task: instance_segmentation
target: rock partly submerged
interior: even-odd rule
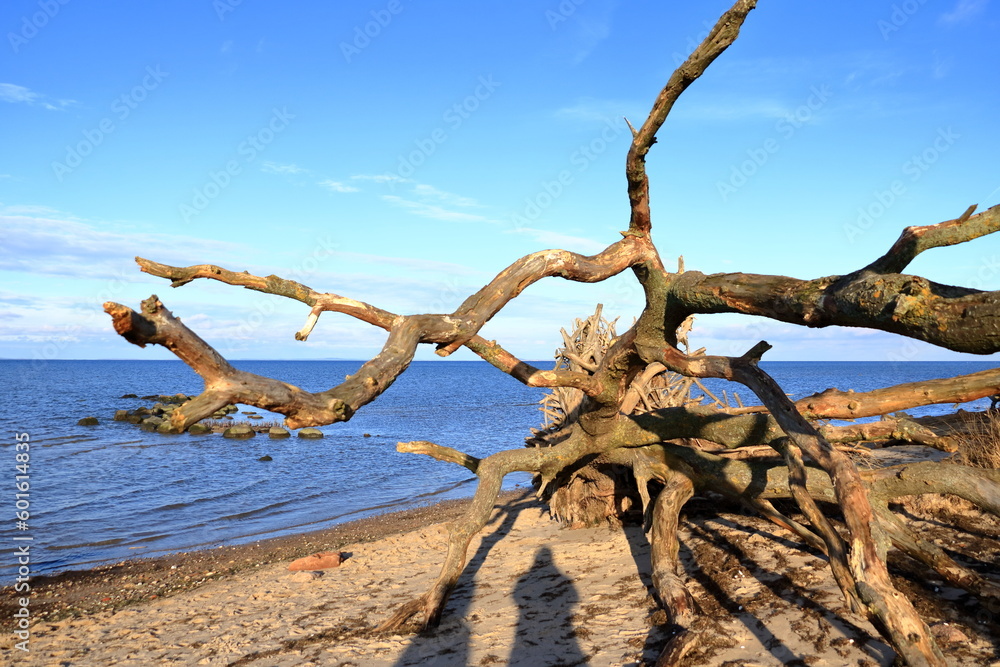
[[[179,433],[179,429],[178,431],[169,420],[163,420],[157,427],[156,432],[162,434],[175,434]]]
[[[247,425],[242,425],[238,424],[226,429],[223,433],[223,437],[233,439],[245,439],[253,437],[257,434],[254,429]]]

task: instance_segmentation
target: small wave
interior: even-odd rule
[[[131,448],[125,446],[143,442],[140,439],[135,441],[129,441],[118,443],[108,443],[100,446],[82,450],[78,450],[55,456],[49,461],[57,461],[60,459],[72,456],[94,452],[116,447],[125,448]]]
[[[43,448],[46,448],[81,442],[89,442],[101,439],[97,437],[86,437],[64,436],[53,438],[48,438],[38,439],[32,438],[30,441],[32,445],[39,445]]]
[[[125,538],[112,538],[95,542],[88,542],[64,545],[54,545],[46,547],[46,550],[51,551],[59,551],[69,549],[77,549],[97,547],[114,546],[124,544]]]
[[[158,507],[142,510],[137,514],[157,513],[163,511],[171,511],[191,507],[203,503],[218,501],[243,494],[261,484],[265,484],[267,480],[255,480],[249,484],[222,494],[200,497],[187,502],[173,503]]]

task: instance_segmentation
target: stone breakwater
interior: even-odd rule
[[[204,435],[220,433],[226,438],[243,439],[266,433],[271,439],[289,438],[292,434],[277,421],[267,421],[255,411],[240,411],[237,405],[231,404],[219,409],[210,417],[193,424],[185,430],[192,435]],[[181,405],[195,397],[179,393],[172,395],[151,395],[139,397],[135,394],[125,394],[120,398],[154,402],[152,406],[141,405],[131,409],[121,409],[114,411],[113,420],[135,425],[144,431],[168,435],[177,433],[170,421],[173,412]],[[323,432],[315,428],[303,428],[298,431],[298,437],[308,439],[318,439],[323,437]],[[78,421],[79,426],[92,426],[100,424],[98,417],[88,416]],[[237,415],[242,415],[243,419],[237,420]]]

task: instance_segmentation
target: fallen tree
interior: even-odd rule
[[[474,498],[464,517],[450,525],[448,552],[436,583],[421,597],[402,606],[382,629],[434,627],[465,566],[470,541],[486,524],[506,475],[518,470],[537,474],[541,497],[551,499],[583,470],[600,464],[624,469],[644,507],[652,550],[654,585],[671,622],[681,628],[661,654],[660,664],[676,664],[698,639],[698,614],[679,572],[677,529],[681,508],[694,494],[710,490],[741,502],[826,555],[850,610],[866,615],[908,665],[945,665],[945,658],[910,601],[893,586],[885,561],[890,545],[915,558],[946,580],[982,597],[998,598],[998,586],[955,562],[945,551],[920,539],[890,508],[890,501],[906,495],[953,494],[1000,516],[1000,472],[949,464],[916,464],[863,473],[834,442],[877,437],[872,426],[839,427],[817,426],[818,418],[858,418],[927,404],[972,400],[1000,393],[1000,370],[915,386],[902,385],[865,394],[827,392],[793,403],[757,362],[770,346],[763,341],[738,358],[681,351],[691,315],[731,312],[762,316],[807,327],[852,326],[891,332],[956,351],[984,354],[1000,351],[1000,293],[939,284],[902,272],[920,252],[974,240],[1000,229],[1000,206],[976,214],[974,205],[952,221],[908,228],[883,256],[852,273],[809,280],[739,273],[707,275],[666,269],[653,242],[645,159],[677,98],[733,43],[756,0],[738,0],[667,82],[642,126],[635,128],[625,164],[631,215],[624,237],[592,257],[561,250],[544,250],[518,259],[449,314],[402,315],[275,276],[262,277],[209,265],[173,267],[137,257],[141,269],[181,287],[201,277],[297,300],[311,308],[305,325],[294,337],[306,340],[324,312],[339,312],[389,331],[384,349],[341,384],[314,394],[276,379],[239,371],[167,310],[154,294],[136,311],[115,303],[104,304],[117,332],[135,345],[164,345],[204,378],[204,391],[172,412],[171,427],[180,432],[229,403],[244,403],[283,414],[291,428],[343,422],[390,387],[411,361],[418,344],[434,344],[442,357],[464,347],[528,386],[578,390],[581,399],[559,423],[535,435],[529,444],[479,458],[429,442],[399,443],[398,450],[423,454],[466,467],[479,478]],[[552,370],[537,369],[477,332],[529,285],[551,275],[578,282],[601,281],[630,269],[643,290],[646,304],[635,324],[609,342],[602,356]],[[636,411],[642,389],[656,373],[667,370],[688,378],[723,378],[744,384],[762,401],[762,409],[679,404]],[[948,448],[948,440],[901,420],[881,425],[883,433]],[[733,458],[706,451],[705,442],[728,450],[768,445],[780,458]],[[793,498],[807,523],[782,515],[770,501],[776,498]],[[844,520],[838,528],[816,503],[835,503]],[[567,515],[580,500],[562,500]]]

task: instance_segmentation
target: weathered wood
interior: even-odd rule
[[[674,618],[688,629],[668,645],[657,664],[678,664],[696,640],[696,610],[677,573],[676,536],[680,509],[693,492],[711,490],[742,502],[809,545],[827,553],[848,603],[862,606],[909,665],[943,665],[943,657],[912,605],[892,587],[883,557],[890,542],[956,584],[983,595],[995,595],[996,585],[958,565],[933,545],[920,541],[887,509],[889,500],[907,494],[952,493],[1000,514],[1000,473],[944,464],[925,464],[862,472],[831,442],[894,437],[950,450],[955,443],[905,419],[842,427],[814,427],[806,418],[852,418],[884,414],[931,403],[965,401],[1000,394],[1000,370],[862,393],[830,391],[793,403],[757,364],[763,345],[738,359],[683,352],[694,314],[743,313],[810,327],[852,326],[893,332],[952,350],[984,354],[1000,351],[1000,293],[945,285],[901,273],[921,252],[976,239],[1000,229],[1000,206],[975,214],[973,206],[956,219],[933,225],[908,227],[883,256],[853,273],[802,280],[782,276],[735,273],[710,275],[687,271],[667,272],[651,239],[652,224],[645,161],[658,132],[680,95],[735,41],[756,0],[737,0],[668,81],[632,140],[625,163],[631,219],[622,239],[591,257],[550,249],[517,259],[451,313],[401,316],[357,300],[274,276],[261,277],[208,264],[176,268],[137,257],[141,270],[184,286],[201,277],[299,301],[310,309],[296,339],[306,341],[325,311],[343,313],[389,332],[385,347],[352,376],[324,391],[311,393],[284,382],[239,371],[175,317],[153,295],[138,312],[114,303],[104,304],[117,332],[131,343],[164,345],[203,377],[205,392],[174,410],[171,425],[180,430],[228,403],[239,402],[282,413],[291,427],[343,422],[386,390],[408,366],[419,344],[432,344],[443,357],[463,346],[528,386],[555,388],[558,398],[543,405],[558,421],[532,439],[532,447],[506,450],[480,458],[429,442],[399,443],[398,448],[464,466],[478,476],[477,492],[467,513],[450,527],[448,549],[439,577],[426,594],[404,606],[381,627],[393,630],[414,622],[421,629],[435,624],[465,565],[470,541],[488,519],[505,475],[517,470],[537,473],[541,496],[553,499],[553,510],[582,521],[571,500],[557,496],[569,483],[591,483],[613,513],[625,505],[618,495],[624,480],[642,504],[652,535],[655,585]],[[564,337],[564,364],[549,372],[525,363],[499,345],[478,336],[480,329],[528,286],[548,276],[596,283],[631,268],[647,299],[638,321],[619,336],[603,325],[600,310]],[[743,407],[722,411],[686,400],[689,389],[704,377],[723,377],[745,383],[762,401],[767,414]],[[783,459],[729,459],[699,450],[699,440],[731,449],[767,445],[782,453]],[[793,496],[812,524],[812,530],[779,513],[768,501]],[[818,501],[837,503],[848,525],[846,543],[819,510]],[[654,500],[648,484],[655,480],[666,486]],[[579,473],[606,469],[612,472],[592,479]],[[816,463],[806,466],[800,450]]]

